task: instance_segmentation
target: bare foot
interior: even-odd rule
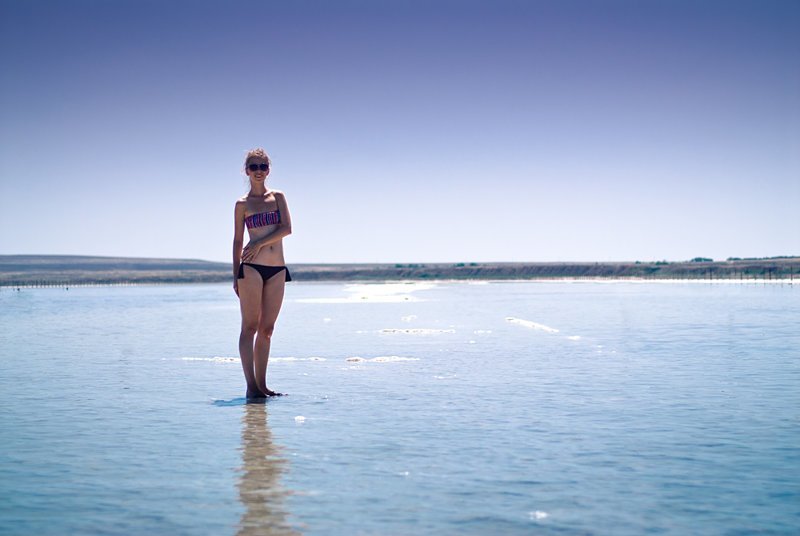
[[[284,396],[284,394],[273,391],[267,387],[266,386],[265,384],[261,385],[262,384],[257,384],[258,386],[258,390],[262,393],[267,397],[278,396]]]
[[[249,399],[262,399],[268,397],[261,390],[257,389],[252,389],[248,388],[246,392],[246,398]]]

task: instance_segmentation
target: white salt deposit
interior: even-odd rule
[[[194,361],[218,363],[240,363],[240,357],[226,357],[216,356],[214,357],[181,357],[180,359],[184,361]],[[326,361],[326,358],[316,356],[304,357],[294,357],[291,356],[287,357],[270,357],[269,362],[284,362],[307,361]]]
[[[226,357],[217,356],[213,357],[181,357],[180,359],[184,361],[198,361],[218,363],[237,363],[241,360],[237,357]]]
[[[455,333],[455,329],[440,329],[418,328],[386,328],[381,330],[380,329],[380,333],[398,333],[420,335],[438,334],[447,333]]]
[[[309,357],[270,357],[269,361],[291,362],[302,361],[326,361],[326,358],[315,356]]]
[[[357,284],[345,285],[344,290],[349,296],[325,298],[303,298],[296,301],[303,303],[392,303],[416,301],[421,301],[418,297],[412,296],[413,292],[435,288],[434,284],[415,282],[389,283]]]
[[[381,363],[399,362],[414,361],[419,361],[419,358],[408,357],[398,356],[380,356],[372,358],[365,358],[358,356],[354,356],[352,357],[348,357],[345,361],[352,363],[362,363],[366,362]]]
[[[513,317],[507,317],[506,320],[507,322],[524,326],[532,329],[544,331],[550,333],[558,333],[559,330],[551,327],[528,320],[521,319]]]

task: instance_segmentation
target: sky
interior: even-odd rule
[[[286,192],[294,233],[284,240],[287,263],[633,261],[800,255],[800,2],[789,0],[605,0],[425,0],[162,1],[148,0],[0,0],[0,254],[60,254],[185,258],[230,262],[235,200],[248,192],[242,164],[247,149],[264,146],[274,162],[268,185]]]

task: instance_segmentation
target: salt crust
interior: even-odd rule
[[[218,357],[181,357],[180,359],[184,361],[198,361],[218,363],[240,363],[240,357]],[[314,356],[309,357],[270,357],[270,362],[275,361],[287,362],[300,361],[326,361],[326,358]]]
[[[346,362],[355,363],[371,362],[376,363],[401,362],[408,361],[419,361],[419,358],[406,357],[398,356],[380,356],[372,358],[365,358],[356,356],[346,358]]]
[[[414,334],[418,335],[429,334],[455,333],[455,330],[451,329],[439,329],[417,328],[387,328],[380,330],[380,333],[393,333]]]
[[[410,294],[414,292],[436,288],[432,283],[406,282],[404,283],[388,283],[354,284],[345,285],[344,290],[350,296],[343,297],[321,298],[301,298],[296,302],[305,303],[389,303],[422,301],[418,298]]]
[[[531,321],[517,318],[513,317],[507,317],[506,320],[507,322],[524,326],[529,328],[543,331],[551,333],[558,333],[559,330],[548,326]]]

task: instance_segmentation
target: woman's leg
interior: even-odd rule
[[[255,345],[255,375],[258,388],[268,395],[278,394],[268,389],[266,383],[266,375],[272,336],[277,318],[283,302],[286,272],[282,271],[267,280],[264,284],[261,299],[261,313]]]
[[[256,378],[254,362],[254,340],[258,327],[261,313],[262,289],[263,285],[261,276],[254,268],[244,265],[243,270],[244,278],[238,280],[238,287],[242,320],[239,341],[239,352],[247,387],[246,398],[260,398],[266,395],[260,392]]]

